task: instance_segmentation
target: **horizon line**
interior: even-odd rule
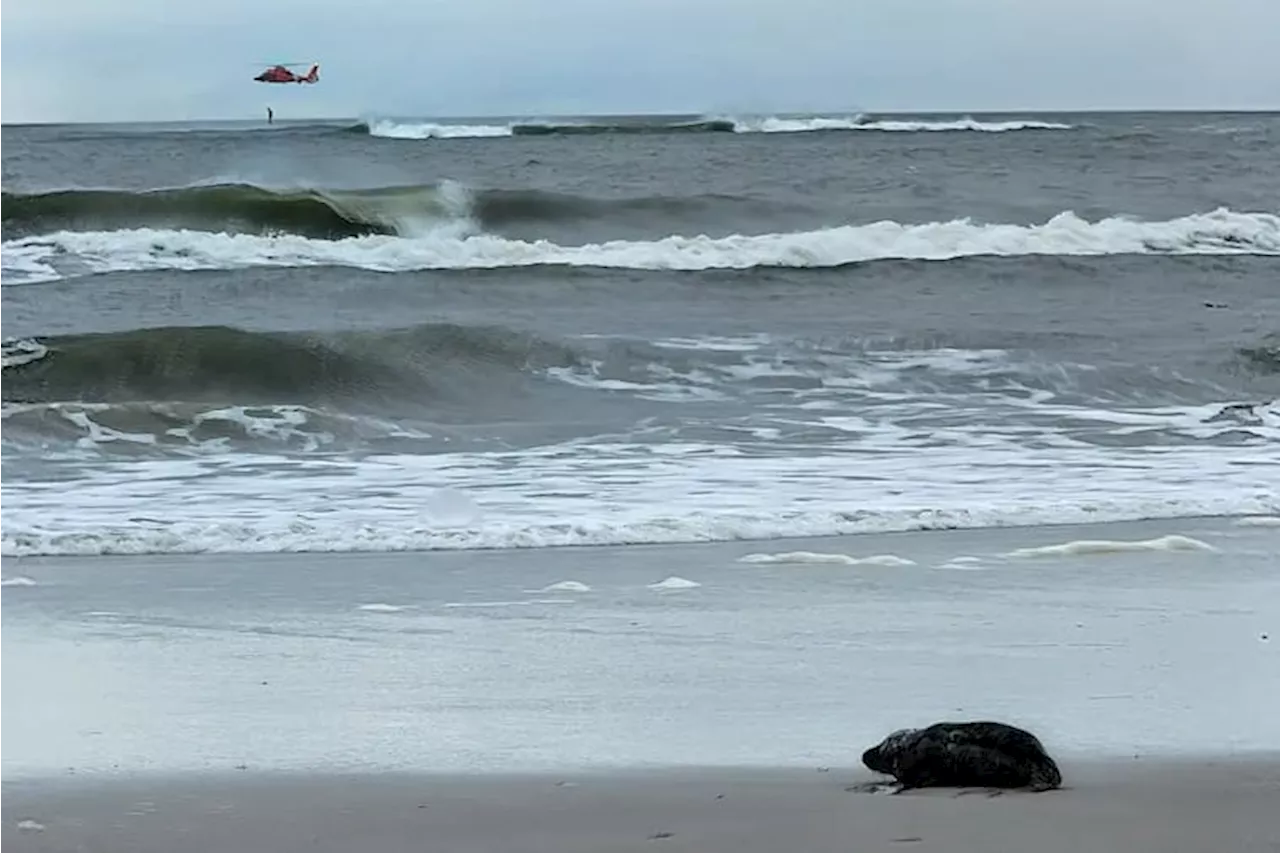
[[[729,110],[708,111],[596,112],[571,113],[475,114],[412,114],[386,113],[383,118],[470,121],[484,119],[530,118],[534,119],[627,117],[634,118],[742,116],[820,116],[838,113],[868,116],[998,116],[1019,115],[1156,114],[1257,114],[1280,113],[1280,105],[1273,106],[1219,108],[1203,107],[1113,107],[1068,109],[1064,108],[938,109],[901,109],[869,110],[847,109],[789,111],[783,110],[753,112]],[[120,119],[17,121],[0,121],[0,127],[30,127],[206,123],[261,121],[257,117],[240,116],[173,119]],[[297,117],[276,119],[277,124],[317,121],[365,121],[374,117],[366,115],[306,115]]]

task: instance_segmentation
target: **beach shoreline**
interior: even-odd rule
[[[157,551],[88,553],[14,554],[4,555],[5,576],[20,574],[21,566],[71,566],[86,561],[125,561],[143,563],[193,559],[286,559],[394,558],[413,555],[442,559],[499,558],[520,554],[681,552],[693,549],[722,550],[831,550],[820,545],[881,546],[904,542],[915,546],[933,541],[957,544],[958,548],[991,548],[991,540],[1040,541],[1047,536],[1062,541],[1089,540],[1093,541],[1140,540],[1188,531],[1252,531],[1263,535],[1280,529],[1280,514],[1246,513],[1153,516],[1149,517],[1056,522],[1030,521],[1023,523],[920,526],[914,528],[781,536],[768,535],[662,541],[508,545],[451,547],[394,548],[354,547],[349,549]]]
[[[3,848],[9,851],[205,852],[247,850],[386,853],[414,850],[597,853],[646,850],[759,853],[788,849],[817,853],[854,850],[968,853],[1025,849],[1042,853],[1123,850],[1135,853],[1273,852],[1280,843],[1280,817],[1273,807],[1280,790],[1280,753],[1247,755],[1064,762],[1064,788],[1048,792],[935,789],[891,795],[854,789],[878,777],[861,768],[691,768],[506,775],[240,773],[163,775],[120,779],[62,779],[4,785]]]

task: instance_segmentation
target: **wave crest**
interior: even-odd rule
[[[384,187],[353,190],[325,189],[272,189],[249,184],[230,183],[169,188],[143,191],[72,189],[40,193],[2,193],[4,231],[26,236],[60,230],[82,231],[145,227],[192,229],[266,235],[288,233],[319,239],[334,239],[375,234],[413,234],[466,221],[470,212],[470,195],[458,185],[448,182],[437,185]]]
[[[250,184],[227,183],[140,191],[116,190],[63,190],[40,193],[3,193],[4,229],[22,238],[60,231],[109,231],[140,228],[181,229],[266,236],[293,235],[324,240],[376,235],[412,237],[433,234],[460,236],[522,223],[553,223],[646,220],[714,210],[759,209],[763,203],[749,198],[719,194],[605,198],[533,189],[473,189],[448,180],[435,184],[390,186],[361,189],[272,189]]]
[[[464,394],[473,386],[478,369],[510,374],[544,367],[575,365],[578,359],[571,349],[504,328],[429,324],[399,330],[331,333],[259,332],[220,326],[152,328],[131,331],[49,337],[23,346],[7,341],[4,369],[3,398],[6,403],[176,401],[233,401],[239,404],[361,402],[395,406],[431,404],[451,390]],[[44,352],[38,357],[29,357],[37,345]]]
[[[828,268],[881,260],[943,260],[980,256],[1096,256],[1130,254],[1280,255],[1280,216],[1266,213],[1243,213],[1223,209],[1156,222],[1114,217],[1091,222],[1067,211],[1039,225],[983,224],[967,219],[919,224],[886,221],[798,232],[720,237],[675,235],[652,241],[617,240],[569,247],[544,240],[522,241],[482,233],[462,239],[438,233],[415,239],[374,235],[327,242],[294,235],[274,236],[143,229],[119,231],[68,232],[5,242],[5,271],[54,278],[89,272],[327,266],[352,267],[384,272],[558,266],[668,270],[747,269],[761,267]],[[62,273],[52,265],[69,256],[84,270]]]

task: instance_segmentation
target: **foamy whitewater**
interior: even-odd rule
[[[5,129],[4,314],[3,554],[7,556],[225,552],[394,551],[694,542],[1225,515],[1271,517],[1280,511],[1280,387],[1277,356],[1280,225],[1271,118],[1247,124],[1230,117],[805,117],[499,121],[376,120],[186,131]],[[891,554],[848,558],[793,551],[758,561],[893,566]],[[1132,165],[1154,136],[1167,153]],[[1192,168],[1213,182],[1183,180]]]
[[[796,233],[719,237],[673,235],[656,241],[620,241],[566,247],[547,241],[525,242],[482,234],[459,236],[474,226],[467,220],[440,226],[437,232],[411,237],[369,236],[326,241],[293,236],[269,236],[148,229],[105,232],[65,232],[4,243],[6,282],[16,285],[80,274],[132,271],[226,269],[260,266],[349,266],[381,272],[553,265],[666,270],[745,269],[760,267],[822,268],[885,259],[944,260],[969,256],[1173,254],[1280,254],[1280,215],[1220,210],[1163,222],[1142,222],[1113,217],[1091,224],[1068,210],[1039,225],[979,224],[964,220],[915,224],[883,222]]]

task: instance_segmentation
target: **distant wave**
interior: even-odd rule
[[[954,132],[998,133],[1017,131],[1064,131],[1081,129],[1077,124],[1042,119],[1002,118],[981,119],[970,116],[871,116],[863,114],[840,115],[740,115],[634,116],[624,117],[499,119],[381,118],[314,120],[281,120],[271,125],[261,121],[167,123],[67,126],[59,131],[62,137],[84,141],[115,140],[121,137],[178,135],[192,138],[247,134],[269,138],[313,138],[349,134],[408,140],[558,135],[728,133],[777,133],[871,131],[903,133]],[[1223,129],[1195,129],[1191,132],[1237,132],[1253,128],[1239,126]]]
[[[459,235],[469,230],[483,231],[521,222],[563,222],[606,219],[612,216],[645,213],[661,216],[697,211],[714,206],[759,206],[759,201],[722,195],[664,196],[607,199],[528,189],[470,190],[448,180],[439,184],[395,186],[361,189],[276,189],[238,183],[201,185],[140,191],[72,189],[40,193],[3,193],[3,226],[7,236],[28,236],[59,231],[83,231],[140,228],[184,229],[266,235],[288,234],[330,240],[376,234],[417,236],[452,225]]]
[[[1222,210],[1156,222],[1114,217],[1091,222],[1066,211],[1039,225],[985,224],[966,219],[916,224],[887,221],[798,232],[720,237],[672,235],[661,239],[566,246],[543,240],[528,242],[481,233],[463,238],[443,230],[410,239],[379,234],[326,241],[294,235],[269,236],[144,228],[112,231],[62,232],[4,242],[4,267],[10,283],[111,271],[230,269],[252,267],[346,266],[386,272],[542,266],[559,266],[680,270],[743,269],[757,267],[826,268],[888,259],[941,260],[978,256],[1086,256],[1136,254],[1280,254],[1280,215]],[[74,270],[65,266],[67,258],[74,259]]]
[[[986,132],[993,133],[1030,130],[1072,130],[1073,125],[1036,120],[1014,120],[984,121],[968,117],[953,119],[878,119],[856,115],[844,117],[767,117],[717,118],[687,117],[669,119],[646,117],[624,120],[537,121],[494,124],[454,123],[437,121],[378,119],[360,123],[351,128],[381,138],[416,140],[428,139],[562,135],[709,133],[784,133],[850,131],[908,132]]]

